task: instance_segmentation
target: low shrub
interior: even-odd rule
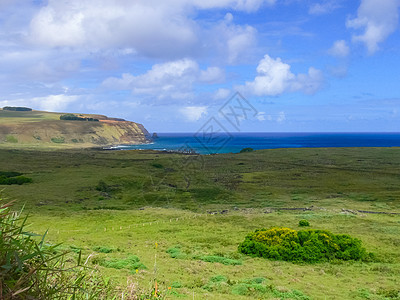
[[[305,227],[310,226],[310,224],[308,220],[304,219],[303,219],[299,221],[299,226],[301,227]]]
[[[181,252],[181,250],[179,246],[175,246],[177,247],[173,247],[169,248],[166,252],[170,255],[171,258],[182,259],[186,259],[187,257],[187,255],[186,254]]]
[[[11,135],[7,135],[6,138],[6,142],[9,143],[18,143],[18,139],[16,137]]]
[[[159,163],[152,163],[152,165],[153,167],[161,169],[165,167],[161,164]]]
[[[214,263],[220,263],[226,265],[242,265],[242,261],[240,260],[225,257],[221,254],[222,255],[193,255],[185,253],[182,252],[179,245],[174,247],[169,248],[166,252],[170,255],[171,258],[180,259],[187,259],[200,260],[205,262]]]
[[[32,182],[32,178],[25,177],[25,176],[7,177],[3,175],[0,175],[0,185],[12,185],[14,184],[21,185],[25,183],[30,183]]]
[[[102,180],[100,180],[96,186],[97,187],[95,187],[97,191],[108,193],[112,191],[112,189],[107,183]]]
[[[283,291],[280,290],[273,285],[269,283],[267,279],[260,277],[253,278],[236,281],[231,280],[223,275],[217,275],[210,278],[207,284],[201,287],[204,289],[211,292],[225,293],[234,295],[251,297],[251,299],[290,299],[307,300],[311,299],[308,296],[297,290],[290,290],[290,289]]]
[[[133,273],[135,273],[137,269],[147,269],[147,267],[142,263],[141,263],[139,258],[135,255],[131,255],[125,259],[118,259],[114,258],[108,259],[97,259],[93,260],[93,263],[97,263],[101,266],[108,268],[121,269],[125,269],[129,270]]]
[[[64,143],[65,143],[65,138],[63,137],[54,137],[56,138],[51,138],[51,142],[59,144]]]
[[[23,175],[22,173],[9,171],[0,171],[0,176],[4,176],[8,178],[10,177],[14,177]]]
[[[93,250],[100,253],[111,253],[115,251],[114,249],[108,247],[100,246],[96,246],[98,247],[94,247]]]
[[[173,281],[175,282],[172,282],[171,287],[174,288],[182,288],[182,286],[181,282],[177,281]]]
[[[275,228],[257,230],[247,235],[244,241],[238,247],[239,252],[252,256],[276,260],[313,263],[335,259],[344,260],[366,260],[373,256],[367,253],[360,240],[347,235],[337,235],[325,230],[305,230],[297,231],[289,228],[285,228],[273,227]]]
[[[242,261],[228,258],[219,256],[200,256],[199,259],[206,262],[216,263],[220,263],[226,265],[242,265]]]
[[[240,153],[252,152],[255,150],[253,148],[247,147],[248,148],[244,148],[240,150]]]

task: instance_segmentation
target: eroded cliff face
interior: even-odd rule
[[[0,114],[0,144],[19,145],[64,145],[81,147],[123,145],[124,144],[140,144],[149,142],[150,135],[143,125],[133,122],[127,121],[120,119],[115,119],[100,115],[86,115],[97,119],[100,121],[68,121],[59,119],[60,114],[43,112],[38,116],[37,111],[34,118],[32,113],[18,113],[18,117],[14,117],[12,112],[5,114]]]

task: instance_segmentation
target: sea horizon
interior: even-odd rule
[[[251,148],[255,150],[286,148],[314,148],[337,147],[400,147],[400,132],[236,132],[232,133],[226,132],[213,133],[207,132],[159,132],[157,136],[151,143],[135,145],[122,145],[111,148],[115,150],[148,150],[190,152],[194,152],[202,154],[233,153],[237,153],[246,148]]]

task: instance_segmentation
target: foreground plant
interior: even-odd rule
[[[58,251],[58,245],[49,245],[45,243],[46,234],[40,235],[25,231],[26,219],[21,217],[21,212],[11,212],[12,203],[0,205],[0,298],[5,300],[12,299],[114,299],[116,292],[108,281],[102,278],[95,269],[89,269],[83,261],[80,253],[77,261],[74,265],[67,252]]]

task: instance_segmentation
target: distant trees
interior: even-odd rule
[[[60,116],[60,120],[77,121],[92,121],[99,122],[99,120],[94,118],[80,117],[73,114],[65,114]]]
[[[32,111],[32,109],[31,108],[23,107],[13,107],[7,106],[2,108],[4,109],[2,110],[11,111]]]
[[[247,147],[249,148],[244,148],[240,150],[240,153],[252,152],[255,150],[253,148]]]

